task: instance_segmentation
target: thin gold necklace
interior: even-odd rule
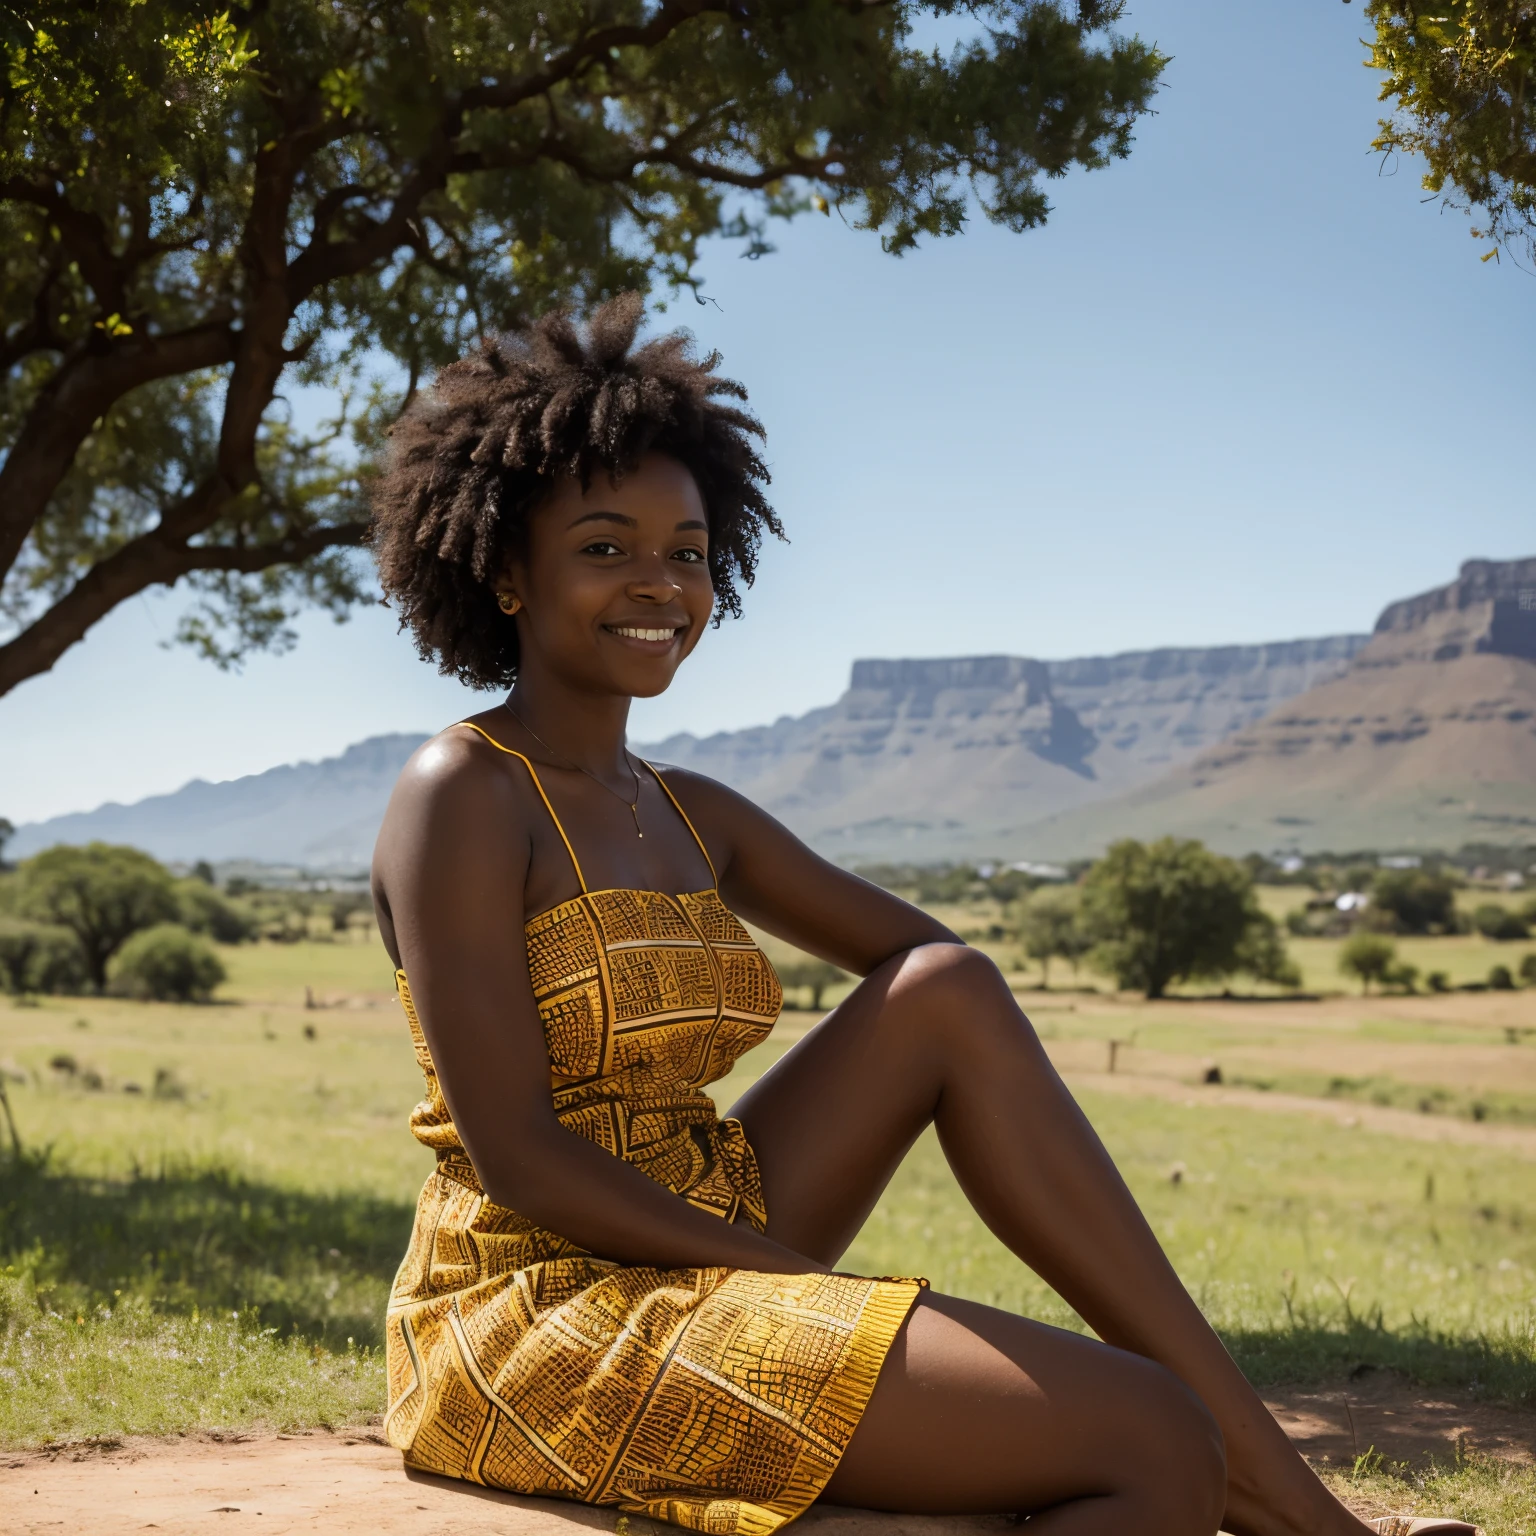
[[[641,829],[638,817],[638,804],[641,788],[641,780],[626,749],[624,755],[634,779],[635,797],[631,802],[590,771],[555,749],[528,724],[507,699],[502,704],[524,730],[549,753],[569,767],[583,774],[627,806],[631,812],[638,837],[643,839],[644,834]]]

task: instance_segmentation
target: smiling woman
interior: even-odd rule
[[[425,655],[478,686],[512,685],[504,702],[423,745],[400,776],[374,856],[374,899],[427,1090],[410,1127],[437,1154],[387,1312],[388,1435],[412,1467],[497,1486],[620,1507],[723,1536],[765,1536],[819,1499],[899,1510],[1027,1512],[1040,1536],[1213,1536],[1358,1536],[1367,1529],[1330,1496],[1291,1447],[1200,1315],[995,967],[922,911],[820,859],[758,808],[712,780],[636,760],[624,744],[630,702],[665,690],[716,611],[736,612],[763,530],[778,532],[748,416],[730,403],[745,396],[675,334],[635,347],[641,306],[630,296],[600,308],[585,335],[557,315],[448,369],[402,421],[379,492],[376,542],[384,585]],[[914,1139],[930,1124],[980,1216],[1095,1328],[1103,1343],[928,1291],[923,1281],[833,1271]],[[864,980],[721,1119],[706,1090],[774,1026],[782,989],[737,913]]]

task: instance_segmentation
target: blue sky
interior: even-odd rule
[[[635,740],[758,723],[835,699],[856,656],[1003,653],[1056,657],[1179,644],[1219,644],[1368,629],[1385,602],[1450,580],[1462,559],[1536,554],[1528,453],[1536,380],[1531,364],[1536,280],[1510,263],[1481,265],[1464,216],[1424,202],[1413,163],[1384,168],[1370,152],[1378,77],[1361,66],[1364,16],[1336,0],[1137,0],[1128,22],[1174,57],[1165,86],[1128,162],[1051,185],[1055,213],[1046,229],[1017,237],[977,221],[965,235],[895,261],[833,217],[776,230],[777,254],[751,263],[725,244],[710,251],[703,272],[718,307],[675,302],[658,323],[686,323],[746,384],[768,429],[775,498],[793,542],[767,551],[744,618],[708,635],[670,694],[635,709]],[[310,618],[297,651],[227,674],[162,645],[181,603],[174,594],[129,603],[54,668],[0,702],[0,812],[17,822],[325,755],[372,733],[434,729],[484,704],[422,663],[377,608],[340,627]]]

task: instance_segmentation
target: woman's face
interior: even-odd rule
[[[578,480],[563,476],[531,516],[526,556],[511,562],[497,590],[514,592],[524,605],[511,622],[518,623],[523,677],[545,670],[578,687],[639,698],[664,692],[683,659],[691,652],[712,612],[714,596],[708,565],[708,530],[703,501],[691,473],[676,459],[652,453],[617,486],[600,477],[584,493]]]

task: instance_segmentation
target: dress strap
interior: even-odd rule
[[[583,895],[588,894],[588,888],[580,865],[571,843],[531,761],[523,754],[503,745],[482,728],[470,721],[465,720],[458,723],[477,733],[498,750],[517,759],[523,763],[567,851]]]
[[[651,773],[688,828],[694,839],[710,870],[713,885],[718,889],[718,875],[705,843],[675,795],[655,766],[642,758],[641,761]]]

